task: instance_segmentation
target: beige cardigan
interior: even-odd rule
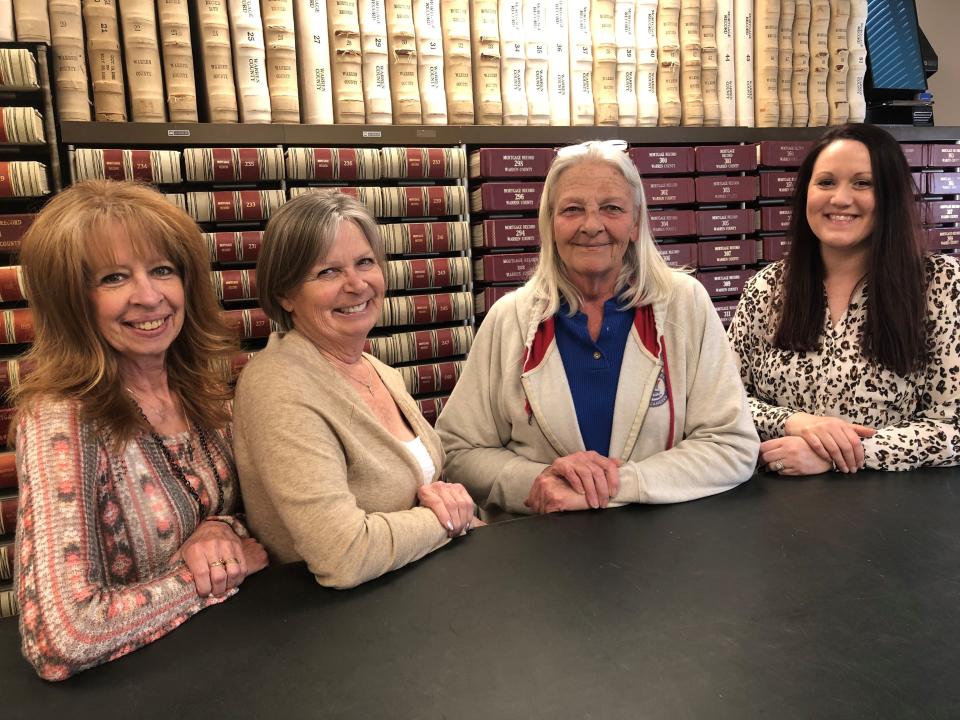
[[[416,560],[447,542],[446,532],[430,509],[415,506],[423,470],[405,446],[383,427],[362,399],[307,338],[295,331],[271,334],[267,347],[253,358],[242,373],[237,386],[234,408],[235,456],[250,532],[265,545],[272,559],[287,562],[304,560],[321,585],[347,589]],[[444,458],[438,437],[419,412],[396,371],[367,355],[403,414],[430,453],[439,477]]]

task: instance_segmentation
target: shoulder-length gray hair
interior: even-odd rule
[[[632,189],[635,218],[639,223],[638,240],[628,245],[614,291],[623,301],[622,308],[630,308],[665,300],[669,297],[673,286],[673,272],[659,254],[651,233],[644,194],[639,173],[626,151],[626,143],[618,140],[606,141],[590,141],[562,148],[558,153],[547,176],[540,204],[538,222],[541,245],[539,264],[536,271],[527,284],[543,308],[541,320],[556,314],[563,299],[568,303],[571,315],[577,312],[582,301],[579,291],[570,279],[556,249],[553,228],[557,185],[564,172],[575,165],[586,162],[606,163],[619,171]]]

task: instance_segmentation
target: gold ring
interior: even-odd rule
[[[773,468],[776,472],[780,472],[784,470],[785,466],[782,460],[779,460],[774,463]]]
[[[238,558],[233,557],[225,560],[225,564],[240,564],[240,562]]]
[[[226,562],[226,561],[221,558],[213,562],[209,563],[209,567],[211,568],[219,566],[225,566]]]

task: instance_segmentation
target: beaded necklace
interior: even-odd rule
[[[198,508],[198,516],[201,521],[207,516],[200,495],[187,479],[185,472],[182,466],[174,455],[151,425],[137,399],[133,397],[134,403],[140,415],[150,428],[150,433],[154,446],[164,457],[173,473],[197,504]],[[194,423],[193,427],[199,438],[201,448],[207,462],[214,476],[218,495],[217,504],[212,515],[218,515],[222,512],[224,501],[223,482],[209,447],[206,432],[203,427],[198,424]]]

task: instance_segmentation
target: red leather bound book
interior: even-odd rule
[[[655,238],[688,236],[696,234],[696,224],[694,210],[659,210],[648,212],[651,228],[651,232]]]
[[[761,208],[761,220],[760,229],[764,231],[783,232],[788,231],[792,215],[792,206],[786,205],[782,206],[770,206]]]
[[[474,261],[474,276],[477,281],[484,282],[523,283],[534,273],[539,259],[539,253],[507,253],[487,255]]]
[[[471,198],[471,205],[473,210],[479,212],[525,212],[538,210],[544,182],[488,182],[482,184],[478,189],[473,191]]]
[[[634,147],[629,149],[629,155],[642,176],[647,175],[665,175],[691,173],[695,168],[695,153],[693,147]]]
[[[918,167],[924,165],[931,167],[948,167],[953,168],[960,167],[960,145],[952,144],[934,144],[927,147],[928,157],[927,162],[915,162],[915,152],[912,154],[914,161],[910,161],[911,155],[908,155],[908,161],[911,167]],[[905,155],[910,151],[904,149]],[[901,147],[907,147],[903,144]]]
[[[481,148],[470,155],[470,178],[545,178],[555,155],[555,151],[549,148]]]
[[[789,198],[793,195],[796,183],[797,172],[764,172],[760,174],[760,196],[764,198]]]
[[[757,164],[756,149],[755,145],[724,145],[720,146],[697,146],[695,150],[696,168],[697,172],[709,173],[718,172],[740,172],[756,170]]]
[[[696,268],[698,265],[698,243],[662,243],[658,245],[658,251],[670,267],[677,269],[682,268]]]
[[[540,241],[536,218],[517,218],[515,219],[494,219],[484,220],[481,224],[473,226],[473,246],[492,249],[505,248],[539,247]]]
[[[9,488],[17,488],[17,483],[16,460],[14,451],[0,452],[0,489]]]
[[[751,209],[727,209],[725,210],[702,210],[696,212],[696,219],[697,233],[701,236],[748,234],[754,232],[756,224],[756,211]]]
[[[790,247],[790,241],[786,236],[780,235],[763,237],[761,241],[762,245],[762,259],[771,262],[778,261],[784,259]]]
[[[642,178],[642,185],[648,206],[690,204],[695,202],[695,186],[693,178],[685,177],[672,178],[668,177]]]
[[[757,259],[757,242],[753,239],[724,239],[726,240],[706,241],[698,243],[699,267],[713,267],[735,265],[747,265],[755,263]]]
[[[702,283],[711,297],[727,297],[741,294],[745,284],[752,276],[756,274],[756,270],[750,269],[740,269],[736,270],[721,270],[700,272],[696,274],[697,279]]]
[[[696,188],[696,200],[700,203],[727,203],[750,202],[756,199],[758,194],[758,180],[756,176],[729,176],[720,175],[697,177],[695,182]]]
[[[20,241],[23,235],[33,222],[36,216],[35,214],[26,213],[22,214],[0,215],[0,253],[17,253],[20,249]]]
[[[718,314],[724,327],[729,326],[737,307],[739,300],[721,300],[712,302]]]
[[[770,167],[799,167],[807,153],[813,145],[813,141],[760,141],[759,146],[759,165]]]
[[[27,308],[20,308],[0,311],[0,344],[12,344],[33,342],[34,334],[34,328],[31,309]]]

